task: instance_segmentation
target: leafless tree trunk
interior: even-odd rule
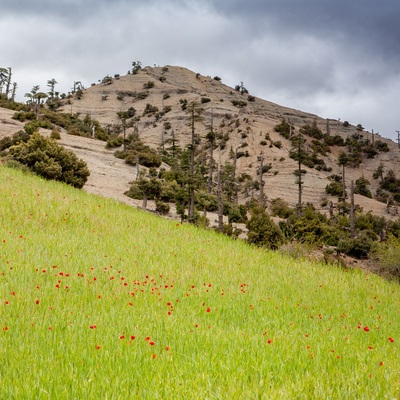
[[[15,100],[15,96],[17,87],[17,83],[15,82],[14,81],[13,86],[11,98],[11,101],[14,102]]]
[[[9,95],[11,83],[12,71],[11,67],[8,67],[8,75],[6,87],[6,91],[5,92],[8,99],[8,93]]]
[[[265,204],[264,187],[263,176],[263,167],[264,157],[262,153],[260,153],[259,160],[260,161],[259,172],[260,173],[259,178],[260,194],[259,201],[260,203],[264,208]]]
[[[353,181],[351,181],[350,190],[350,230],[351,238],[354,239],[355,237],[355,224],[354,215],[355,211],[354,200],[354,185]]]
[[[298,145],[298,201],[297,212],[300,217],[302,214],[302,170],[301,143],[301,136],[299,136]]]
[[[217,189],[218,197],[218,231],[221,232],[223,231],[223,203],[222,198],[221,177],[221,150],[219,147],[219,152],[218,173]]]

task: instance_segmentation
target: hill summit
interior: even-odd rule
[[[347,168],[347,182],[363,178],[370,183],[369,191],[374,195],[379,189],[379,180],[374,179],[374,172],[381,166],[384,171],[399,170],[400,155],[397,143],[364,130],[361,125],[357,126],[286,107],[252,96],[241,82],[234,88],[225,85],[218,76],[213,77],[205,76],[177,66],[146,67],[125,76],[106,77],[83,92],[82,97],[73,96],[62,109],[67,112],[89,115],[111,131],[120,126],[123,121],[117,115],[134,108],[136,121],[126,128],[126,135],[136,131],[144,142],[151,147],[160,149],[175,141],[183,147],[189,144],[191,135],[186,106],[192,101],[198,102],[203,109],[201,122],[197,123],[195,129],[203,147],[207,148],[206,138],[211,129],[221,138],[221,164],[232,159],[232,152],[236,152],[236,176],[250,175],[257,182],[260,156],[262,156],[264,166],[268,165],[269,169],[263,176],[264,191],[267,201],[280,197],[293,206],[298,202],[298,189],[295,182],[294,172],[297,168],[297,161],[289,156],[293,146],[291,138],[276,131],[275,127],[285,120],[292,128],[291,134],[296,135],[305,127],[315,125],[323,137],[308,137],[305,133],[306,143],[305,150],[310,156],[314,155],[314,166],[312,161],[303,167],[306,173],[303,179],[303,203],[311,203],[318,209],[324,209],[330,200],[336,203],[337,199],[326,193],[325,188],[331,183],[330,176],[341,174],[341,167],[338,163],[339,154],[343,151],[357,154],[357,162]],[[389,212],[386,204],[375,199],[356,194],[354,201],[367,211],[390,218],[397,215],[394,208]],[[355,149],[360,143],[372,146],[379,144],[384,151],[367,152],[369,148]],[[342,138],[343,142],[328,140],[323,140],[325,136]],[[214,152],[213,160],[217,161],[218,152]],[[246,201],[246,196],[239,195],[241,201]]]

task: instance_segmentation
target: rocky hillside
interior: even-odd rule
[[[315,115],[281,106],[253,96],[242,85],[232,88],[223,84],[219,77],[206,77],[181,67],[167,66],[163,67],[148,67],[124,76],[108,77],[86,89],[77,97],[76,92],[63,101],[62,112],[79,113],[82,118],[87,115],[98,121],[111,132],[116,131],[123,121],[116,114],[133,108],[135,112],[135,124],[127,125],[126,134],[132,133],[136,129],[141,139],[153,148],[160,148],[174,138],[182,147],[190,142],[191,130],[188,123],[188,116],[184,109],[186,104],[196,100],[204,110],[202,114],[203,119],[195,125],[196,132],[201,138],[200,146],[206,147],[205,137],[211,128],[223,138],[225,147],[221,152],[222,163],[229,160],[233,151],[238,151],[237,175],[244,173],[256,179],[259,166],[259,156],[263,155],[264,165],[271,164],[271,168],[264,176],[264,190],[268,201],[280,197],[293,206],[297,201],[297,188],[293,172],[297,169],[297,162],[288,156],[293,142],[273,129],[284,119],[293,127],[293,134],[297,134],[303,126],[315,124],[325,134],[347,138],[358,135],[359,140],[380,141],[386,145],[386,151],[379,151],[372,159],[363,153],[358,167],[346,167],[346,178],[348,182],[363,177],[370,182],[370,191],[375,195],[379,182],[372,176],[380,164],[384,170],[400,171],[400,152],[397,144],[389,140],[335,120],[328,120]],[[79,157],[87,161],[92,174],[86,186],[89,191],[121,199],[135,175],[135,169],[112,157],[113,150],[105,150],[103,142],[67,135],[62,131],[61,143],[77,152]],[[317,209],[325,209],[326,199],[337,203],[337,197],[330,197],[325,192],[325,188],[330,182],[329,175],[342,173],[338,163],[338,154],[348,147],[332,145],[324,155],[318,155],[325,165],[322,169],[303,167],[307,172],[304,177],[303,201],[313,203]],[[357,194],[354,200],[366,211],[371,210],[376,214],[391,218],[398,218],[393,207],[388,215],[385,204]],[[0,135],[4,136],[22,128],[23,124],[12,119],[13,111],[0,109]],[[312,153],[312,138],[307,137],[307,150]],[[102,190],[95,188],[104,177]],[[104,159],[108,160],[101,168],[98,164]],[[239,201],[243,202],[247,199],[242,195]],[[214,159],[218,156],[215,152]]]

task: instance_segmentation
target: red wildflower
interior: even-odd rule
[[[135,340],[135,336],[133,335],[131,336],[130,337],[131,340]]]
[[[368,332],[370,330],[368,326],[364,326],[364,328],[363,328],[365,332]]]
[[[208,313],[212,312],[211,311],[211,309],[209,306],[206,311]]]
[[[96,329],[96,325],[90,325],[90,329]]]
[[[156,345],[155,344],[155,342],[151,341],[148,343],[152,346]]]
[[[122,335],[119,337],[121,340],[126,338],[125,337],[124,335],[123,335]]]
[[[96,349],[100,349],[102,347],[100,345],[96,345]]]
[[[391,337],[389,337],[388,339],[392,344],[394,341],[395,340]]]
[[[267,342],[269,344],[273,343],[272,342],[272,339],[268,339]]]
[[[156,354],[152,354],[152,358],[154,359],[158,356]]]
[[[35,302],[35,304],[37,304],[38,305],[40,301],[37,299]]]

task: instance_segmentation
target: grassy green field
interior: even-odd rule
[[[293,260],[208,231],[162,219],[107,199],[96,197],[58,183],[46,181],[0,166],[0,398],[33,399],[129,399],[400,399],[399,351],[400,335],[400,286],[377,277],[357,271]]]

